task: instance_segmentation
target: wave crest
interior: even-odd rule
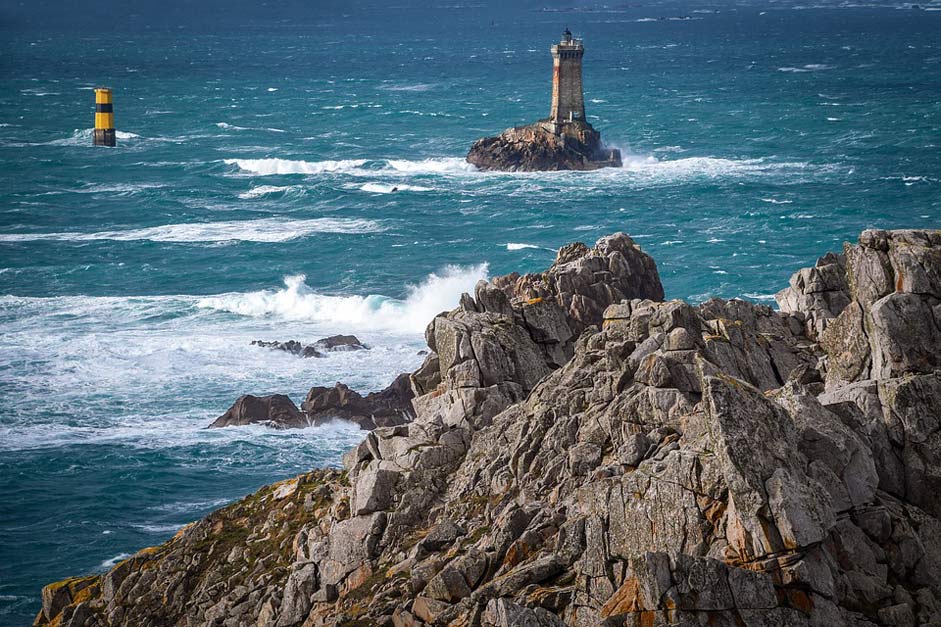
[[[241,171],[263,176],[294,174],[317,174],[333,172],[348,172],[366,164],[367,160],[332,160],[313,162],[275,158],[267,158],[265,159],[225,159],[224,164],[237,166]]]
[[[48,240],[57,241],[92,241],[96,240],[174,242],[178,243],[239,241],[262,242],[284,242],[304,237],[314,233],[355,234],[379,232],[385,229],[378,222],[366,219],[320,218],[304,220],[286,220],[282,218],[267,218],[257,220],[175,224],[121,231],[108,231],[91,233],[69,232],[39,233],[0,233],[0,242],[22,242]]]
[[[406,160],[386,159],[372,160],[362,159],[311,161],[274,158],[252,159],[225,159],[224,164],[237,166],[240,171],[261,176],[298,174],[312,175],[336,173],[357,176],[387,175],[392,176],[425,175],[444,175],[477,172],[477,169],[462,158],[432,158],[420,160]]]
[[[199,308],[217,310],[255,318],[275,317],[287,320],[334,324],[359,329],[395,331],[419,334],[436,314],[456,306],[463,292],[472,292],[476,282],[488,277],[488,265],[484,263],[468,267],[448,265],[439,273],[431,273],[418,285],[409,286],[406,298],[401,300],[379,295],[359,296],[338,296],[318,294],[305,283],[306,275],[285,276],[283,289],[244,293],[230,293],[201,299],[196,303]]]

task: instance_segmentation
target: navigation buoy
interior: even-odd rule
[[[96,100],[95,125],[93,140],[93,145],[98,146],[116,146],[116,133],[114,125],[114,119],[112,97],[112,92],[110,88],[95,88]]]

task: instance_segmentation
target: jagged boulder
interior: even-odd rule
[[[586,122],[577,121],[565,124],[559,132],[550,129],[548,124],[540,123],[507,129],[499,136],[479,139],[472,146],[466,158],[468,162],[482,170],[521,171],[591,170],[607,167],[621,167],[621,156],[618,150],[605,148],[601,141],[600,134]]]
[[[503,285],[515,300],[530,302],[540,299],[555,301],[575,324],[571,324],[573,335],[577,336],[588,326],[601,324],[606,306],[635,298],[657,301],[663,300],[664,294],[655,262],[625,233],[618,233],[601,238],[592,249],[581,243],[568,244],[560,249],[554,262],[546,272],[511,276],[493,280],[495,285]]]
[[[316,386],[310,389],[301,407],[313,425],[337,418],[354,422],[364,429],[373,429],[380,426],[392,426],[405,423],[413,417],[411,402],[414,395],[410,386],[408,373],[400,375],[384,390],[363,396],[342,383],[338,383],[332,388]]]
[[[829,255],[820,259],[815,268],[798,272],[791,280],[791,286],[778,294],[777,299],[782,311],[802,315],[829,356],[827,384],[832,387],[860,380],[892,378],[907,373],[929,373],[941,367],[941,353],[936,349],[941,343],[941,231],[890,231],[868,230],[863,232],[855,245],[845,244],[842,256]]]

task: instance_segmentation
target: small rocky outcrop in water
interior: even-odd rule
[[[397,377],[390,386],[383,390],[362,396],[344,384],[338,383],[332,388],[312,387],[300,409],[285,395],[259,397],[244,395],[224,414],[215,420],[208,428],[217,428],[260,424],[277,429],[303,428],[336,419],[342,419],[354,422],[364,429],[370,429],[403,424],[413,417],[411,401],[414,396],[407,373]]]
[[[261,424],[274,428],[283,428],[309,425],[307,418],[287,396],[280,394],[259,397],[247,394],[242,396],[221,416],[216,419],[208,428],[216,428],[232,426],[242,426],[252,424]]]
[[[543,626],[688,625],[747,626],[924,625],[941,623],[941,360],[941,231],[866,231],[857,243],[797,274],[780,298],[781,311],[747,302],[712,300],[697,306],[638,295],[660,285],[654,274],[627,276],[619,271],[593,282],[585,269],[608,260],[608,267],[646,268],[646,256],[618,235],[590,249],[575,247],[546,273],[484,282],[453,311],[437,316],[426,333],[432,353],[412,378],[416,416],[409,424],[376,429],[343,458],[346,472],[320,470],[261,490],[181,530],[172,540],[123,561],[102,575],[67,580],[45,587],[37,627],[208,625],[271,627],[362,625]],[[605,301],[602,286],[618,281],[617,300]],[[522,298],[532,288],[542,295]]]
[[[283,351],[307,358],[314,358],[325,357],[324,352],[338,352],[358,350],[368,350],[368,347],[353,335],[334,335],[320,340],[310,345],[304,345],[294,339],[286,342],[273,341],[253,340],[250,345]]]
[[[364,397],[344,384],[339,382],[333,388],[321,387],[312,387],[302,405],[303,410],[312,424],[318,424],[329,420],[338,418],[354,422],[364,429],[372,429],[403,424],[412,419],[414,414],[411,403],[414,396],[407,373],[397,377],[390,386],[379,392],[369,393]]]
[[[607,167],[618,167],[622,165],[620,152],[616,149],[605,148],[601,141],[600,134],[589,123],[577,121],[565,124],[561,132],[553,132],[542,122],[530,125],[508,129],[498,136],[479,139],[472,146],[466,158],[468,162],[482,170],[523,171],[592,170]]]

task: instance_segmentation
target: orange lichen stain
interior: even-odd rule
[[[72,598],[72,604],[76,604],[88,601],[98,597],[100,592],[100,587],[96,584],[84,588],[75,593]]]
[[[903,292],[903,284],[904,280],[903,273],[899,270],[896,282],[896,292]]]
[[[532,305],[540,303],[543,301],[543,297],[538,297],[530,299],[529,299],[525,301],[526,306],[527,305]]]
[[[522,562],[532,554],[532,548],[526,543],[518,541],[512,544],[508,550],[506,556],[503,561],[503,566],[506,568],[511,568]]]
[[[640,614],[640,627],[653,627],[656,623],[656,612],[647,610],[649,611],[642,611]]]
[[[614,615],[620,615],[630,612],[642,610],[639,598],[639,585],[636,577],[629,577],[601,608],[600,615],[603,618]]]

